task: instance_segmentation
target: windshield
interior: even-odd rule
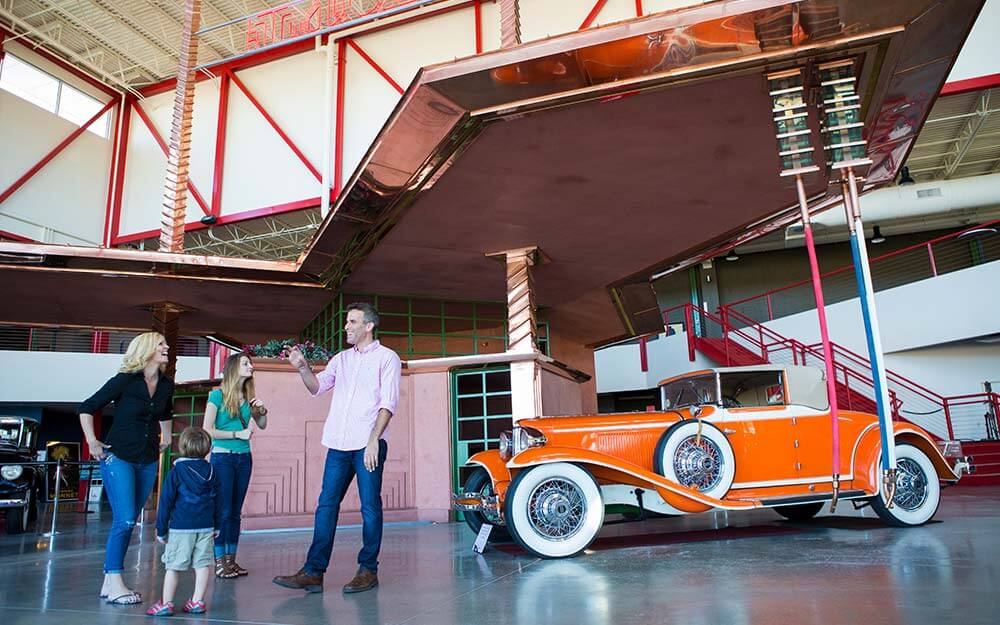
[[[21,423],[16,421],[4,421],[0,423],[0,445],[17,446],[20,444]]]
[[[661,396],[664,410],[699,404],[717,404],[717,389],[716,376],[712,374],[683,378],[664,384],[661,388]]]

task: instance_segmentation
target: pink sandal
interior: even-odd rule
[[[148,609],[146,612],[148,616],[172,616],[174,613],[174,607],[172,603],[159,601]]]
[[[202,601],[196,601],[190,600],[186,602],[183,608],[184,612],[192,614],[202,614],[207,611],[205,603]]]

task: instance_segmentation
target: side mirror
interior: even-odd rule
[[[689,408],[691,417],[696,419],[700,417],[700,416],[703,411],[703,406],[700,404],[696,405],[693,405]]]

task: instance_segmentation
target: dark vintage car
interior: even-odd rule
[[[32,418],[9,416],[0,416],[0,509],[5,513],[7,534],[16,534],[24,532],[37,515],[38,506],[44,495],[44,471],[42,466],[27,464],[35,461],[39,423]]]

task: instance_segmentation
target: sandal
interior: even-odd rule
[[[107,598],[106,603],[114,605],[135,605],[141,603],[142,600],[140,595],[135,592],[130,592],[113,598]]]
[[[174,607],[172,603],[159,601],[148,609],[147,608],[146,614],[150,616],[172,616],[174,613]]]
[[[236,572],[240,576],[246,576],[250,573],[248,570],[238,564],[235,560],[235,556],[232,556],[233,559],[230,562],[232,570]]]
[[[238,573],[231,568],[228,556],[224,556],[221,558],[216,558],[215,574],[217,578],[226,579],[232,579],[238,577]]]
[[[192,614],[204,614],[207,610],[204,601],[198,601],[190,600],[186,602],[183,608],[184,612]]]

